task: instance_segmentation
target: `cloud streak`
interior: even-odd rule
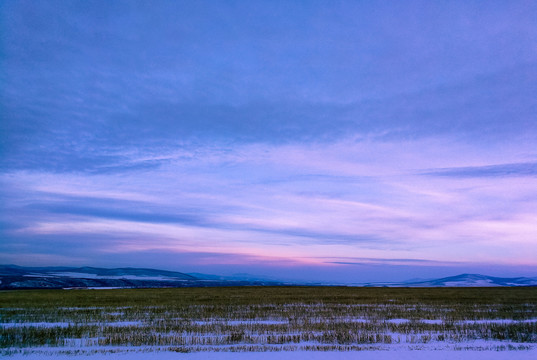
[[[427,175],[459,178],[472,177],[517,177],[521,176],[524,177],[528,176],[532,177],[537,176],[537,162],[528,162],[524,163],[519,163],[503,164],[483,166],[464,167],[446,168],[437,169],[423,173]]]

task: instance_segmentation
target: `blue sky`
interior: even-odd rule
[[[0,263],[47,265],[139,266],[222,274],[245,273],[298,279],[348,282],[392,280],[479,272],[494,275],[537,275],[537,35],[537,3],[530,1],[109,1],[8,1],[0,3],[0,140],[1,222]]]

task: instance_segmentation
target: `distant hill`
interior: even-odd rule
[[[399,287],[492,287],[505,286],[509,287],[522,286],[537,286],[537,278],[520,277],[512,278],[507,278],[495,277],[478,274],[462,274],[460,275],[436,279],[420,280],[412,280],[396,283],[372,283],[362,284],[365,286],[376,286]]]
[[[189,274],[171,271],[141,268],[117,268],[111,269],[91,267],[24,267],[13,265],[0,265],[0,290],[19,289],[57,289],[80,288],[92,289],[111,288],[145,288],[178,287],[238,286],[301,285],[323,285],[308,283],[291,283],[274,280],[257,278],[253,275],[239,274],[233,277],[201,274]],[[514,278],[504,278],[475,274],[462,274],[455,276],[437,279],[419,280],[413,280],[397,283],[374,283],[358,284],[354,286],[417,287],[480,287],[503,286],[537,286],[537,278],[518,277]]]
[[[179,272],[141,268],[116,268],[112,269],[89,267],[24,267],[13,265],[0,265],[0,290],[13,289],[38,289],[42,288],[53,289],[78,288],[91,288],[95,289],[106,288],[148,288],[171,287],[201,287],[214,286],[281,285],[278,282],[252,279],[225,279],[214,276],[204,276],[200,274],[196,276]]]
[[[455,276],[431,280],[405,283],[408,286],[433,287],[484,287],[507,286],[537,286],[537,279],[524,277],[506,278],[495,277],[477,274],[463,274]]]

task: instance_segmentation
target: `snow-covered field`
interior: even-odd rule
[[[481,351],[461,350],[409,350],[393,349],[384,351],[372,351],[338,352],[333,351],[319,352],[303,351],[281,352],[209,352],[187,353],[161,352],[146,352],[96,353],[84,354],[80,359],[97,360],[143,360],[148,359],[171,360],[248,360],[252,359],[267,360],[294,360],[298,359],[317,360],[329,360],[333,359],[342,360],[516,360],[533,360],[537,358],[537,350],[511,351],[497,351],[485,350]],[[41,359],[48,360],[55,358],[61,359],[66,358],[71,358],[75,355],[42,354],[33,353],[29,354],[18,354],[10,356],[9,359],[16,360],[37,360]]]
[[[0,338],[0,355],[14,359],[46,359],[78,356],[91,359],[292,359],[427,359],[537,359],[537,292],[533,289],[448,290],[406,289],[402,290],[317,288],[236,288],[232,289],[182,289],[91,291],[12,292],[0,293]]]
[[[310,321],[291,319],[250,319],[234,320],[218,319],[196,320],[169,317],[167,318],[102,322],[91,321],[79,322],[20,322],[0,323],[0,327],[5,336],[12,336],[16,341],[33,334],[41,345],[20,342],[20,346],[4,346],[1,353],[12,358],[36,359],[60,356],[87,356],[97,359],[136,359],[144,357],[197,359],[202,358],[227,359],[234,358],[241,353],[247,353],[250,358],[240,354],[241,358],[281,359],[300,356],[318,358],[367,359],[371,356],[376,359],[407,358],[416,360],[428,353],[434,354],[435,359],[449,352],[451,358],[471,358],[506,359],[516,353],[518,359],[529,354],[537,355],[535,327],[537,319],[525,319],[521,320],[503,319],[446,321],[441,319],[395,319],[338,317],[315,318]],[[126,313],[116,310],[99,310],[99,317],[123,317]],[[525,341],[516,341],[515,336],[506,334],[514,331],[526,331],[530,334],[514,334]],[[505,339],[498,339],[505,335],[493,337],[492,331],[506,332]],[[153,307],[145,310],[146,315],[157,309]],[[307,311],[308,305],[301,304],[302,311]],[[45,341],[39,340],[38,336],[45,337]]]

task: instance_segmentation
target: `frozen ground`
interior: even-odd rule
[[[298,359],[317,360],[327,360],[331,359],[346,360],[450,360],[533,360],[537,358],[537,349],[523,351],[470,351],[466,350],[456,351],[434,351],[422,350],[378,351],[338,352],[308,352],[304,351],[282,352],[259,352],[249,353],[215,352],[190,353],[186,354],[166,352],[154,352],[150,353],[142,352],[134,353],[100,354],[85,355],[79,358],[91,360],[143,360],[148,359],[171,360],[247,360],[251,359],[268,360],[294,360]],[[73,358],[68,355],[50,355],[34,354],[26,355],[18,354],[8,358],[15,360],[36,360],[41,359],[50,360],[54,358]]]
[[[3,305],[0,309],[0,355],[10,359],[39,359],[70,358],[103,360],[124,359],[223,359],[380,359],[426,360],[445,359],[537,359],[537,294],[534,289],[478,289],[425,289],[261,288],[213,289],[167,289],[137,291],[73,292],[40,292],[33,296],[20,292],[3,293]]]
[[[217,346],[199,346],[191,352],[184,352],[188,348],[173,346],[96,346],[82,347],[78,346],[13,348],[5,350],[2,355],[10,359],[25,359],[80,358],[93,360],[168,359],[183,359],[187,360],[208,359],[222,360],[235,359],[306,359],[311,360],[320,359],[375,359],[379,360],[396,359],[420,360],[451,359],[478,359],[497,360],[510,359],[537,359],[537,348],[536,344],[495,341],[474,340],[460,343],[446,343],[436,342],[424,344],[357,344],[341,347],[347,351],[335,351],[331,349],[313,351],[310,349],[328,344],[307,343],[280,345],[256,345],[240,344]],[[246,346],[251,350],[245,351]]]

